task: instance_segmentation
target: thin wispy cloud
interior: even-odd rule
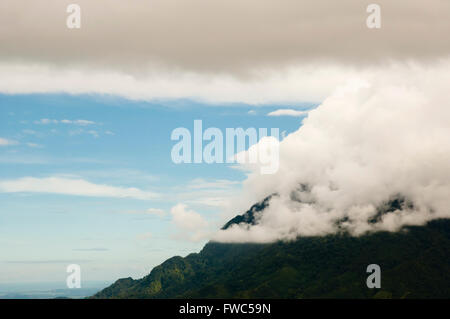
[[[75,136],[82,135],[84,134],[89,135],[95,138],[99,138],[100,136],[100,132],[96,130],[88,130],[81,128],[77,128],[79,129],[71,130],[68,132],[69,136]],[[108,134],[105,132],[106,135],[115,135],[113,134]]]
[[[152,175],[145,171],[135,169],[125,168],[109,168],[107,169],[95,169],[75,171],[71,175],[79,178],[94,179],[106,179],[114,181],[118,183],[122,182],[128,184],[152,184],[158,181],[159,177],[155,175]]]
[[[229,188],[240,184],[240,182],[238,181],[229,180],[223,179],[211,180],[207,180],[200,178],[199,178],[192,180],[187,186],[188,188],[193,189],[220,189]]]
[[[221,208],[225,207],[229,204],[230,196],[226,197],[203,196],[203,197],[194,198],[192,199],[186,200],[186,204],[187,203],[194,205],[197,205],[210,207]]]
[[[185,185],[178,187],[174,187],[172,190],[173,196],[177,201],[199,206],[204,206],[212,208],[223,208],[229,205],[229,201],[241,186],[241,181],[222,179],[211,179],[195,178]]]
[[[303,111],[291,109],[279,109],[266,114],[269,116],[284,116],[299,117],[304,116],[308,113],[307,111]]]
[[[80,126],[84,126],[95,125],[96,123],[97,122],[86,120],[81,119],[75,120],[71,120],[65,119],[61,120],[44,118],[43,119],[37,120],[32,123],[37,124],[45,125],[52,124],[71,124]]]
[[[40,124],[44,125],[51,124],[58,124],[59,122],[60,121],[56,120],[44,118],[45,119],[36,120],[35,119],[34,124]]]
[[[0,147],[12,146],[19,145],[25,145],[31,148],[42,148],[43,146],[43,145],[35,143],[29,142],[24,143],[20,143],[20,142],[15,140],[3,138],[0,138]]]
[[[24,134],[33,135],[35,135],[39,133],[33,130],[27,129],[26,129],[22,130],[23,135]]]
[[[96,124],[95,122],[87,120],[68,120],[64,119],[66,120],[61,120],[61,123],[68,124],[73,124],[83,126],[92,125]]]
[[[20,144],[17,141],[5,138],[0,138],[0,146],[8,146]]]
[[[113,186],[102,184],[97,184],[81,179],[75,179],[59,177],[36,178],[34,177],[24,177],[19,179],[9,180],[0,180],[0,192],[7,193],[43,193],[80,196],[97,197],[126,198],[130,198],[142,200],[147,200],[154,199],[160,196],[156,193],[135,188],[130,188]]]

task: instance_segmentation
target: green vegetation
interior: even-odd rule
[[[270,244],[225,244],[209,242],[199,254],[191,254],[185,257],[174,257],[154,268],[148,276],[138,280],[134,280],[130,278],[122,279],[93,296],[93,298],[342,298],[450,298],[450,219],[434,220],[423,227],[408,227],[397,233],[381,232],[373,233],[358,237],[352,237],[346,234],[338,234],[321,237],[302,237],[293,242],[278,242]],[[381,289],[368,289],[366,285],[366,266],[374,263],[381,266]]]

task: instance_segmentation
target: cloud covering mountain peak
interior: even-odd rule
[[[450,63],[441,62],[434,65],[404,64],[368,73],[363,77],[349,80],[348,84],[339,88],[304,119],[301,127],[295,132],[287,136],[280,144],[280,169],[276,174],[264,176],[253,170],[245,181],[246,197],[254,199],[277,193],[254,226],[238,225],[219,231],[214,239],[220,241],[247,241],[266,242],[281,239],[294,239],[299,236],[323,235],[337,232],[344,229],[355,235],[378,230],[396,231],[405,225],[421,225],[432,219],[450,217],[450,142],[450,106],[447,94],[450,81]],[[380,215],[383,205],[396,199],[403,199],[398,209],[386,211]]]

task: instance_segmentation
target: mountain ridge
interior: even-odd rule
[[[323,236],[301,237],[294,241],[288,242],[279,241],[269,244],[235,243],[231,244],[212,242],[207,243],[199,253],[193,253],[183,257],[177,256],[170,258],[152,270],[150,274],[140,279],[123,278],[91,297],[94,298],[450,298],[450,219],[440,219],[431,221],[423,226],[407,226],[396,232],[379,231],[356,237],[344,232]],[[237,216],[224,225],[223,229],[242,222],[252,224],[256,223],[255,214],[262,212],[269,205],[270,195],[243,214]],[[366,269],[369,264],[380,264],[382,275],[382,289],[369,289],[366,285]],[[399,205],[399,200],[393,200],[392,205]],[[393,210],[387,207],[386,211]]]

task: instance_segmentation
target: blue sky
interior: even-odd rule
[[[0,242],[2,246],[0,282],[62,281],[66,279],[65,267],[71,263],[81,264],[83,280],[114,280],[120,277],[141,277],[168,257],[199,251],[206,239],[192,240],[187,233],[179,230],[171,212],[172,207],[180,204],[182,214],[195,212],[213,228],[220,225],[221,202],[239,192],[246,173],[223,164],[174,164],[171,159],[171,149],[176,142],[170,140],[171,131],[178,127],[185,127],[192,131],[194,119],[202,119],[203,127],[234,128],[278,128],[289,133],[298,129],[302,117],[282,116],[266,116],[269,112],[284,108],[304,109],[312,105],[271,105],[255,106],[242,104],[210,105],[189,100],[169,100],[148,102],[134,101],[112,96],[92,95],[34,94],[30,95],[0,95],[0,137],[5,141],[0,149]],[[60,195],[59,190],[40,192],[50,183],[48,178],[53,178],[62,184],[59,189],[72,189],[71,180],[82,181],[88,186],[98,185],[111,187],[118,191],[133,188],[152,195],[148,198],[109,196],[67,191]],[[27,182],[23,178],[31,178],[37,189],[14,189],[16,184],[6,186],[1,182]]]

